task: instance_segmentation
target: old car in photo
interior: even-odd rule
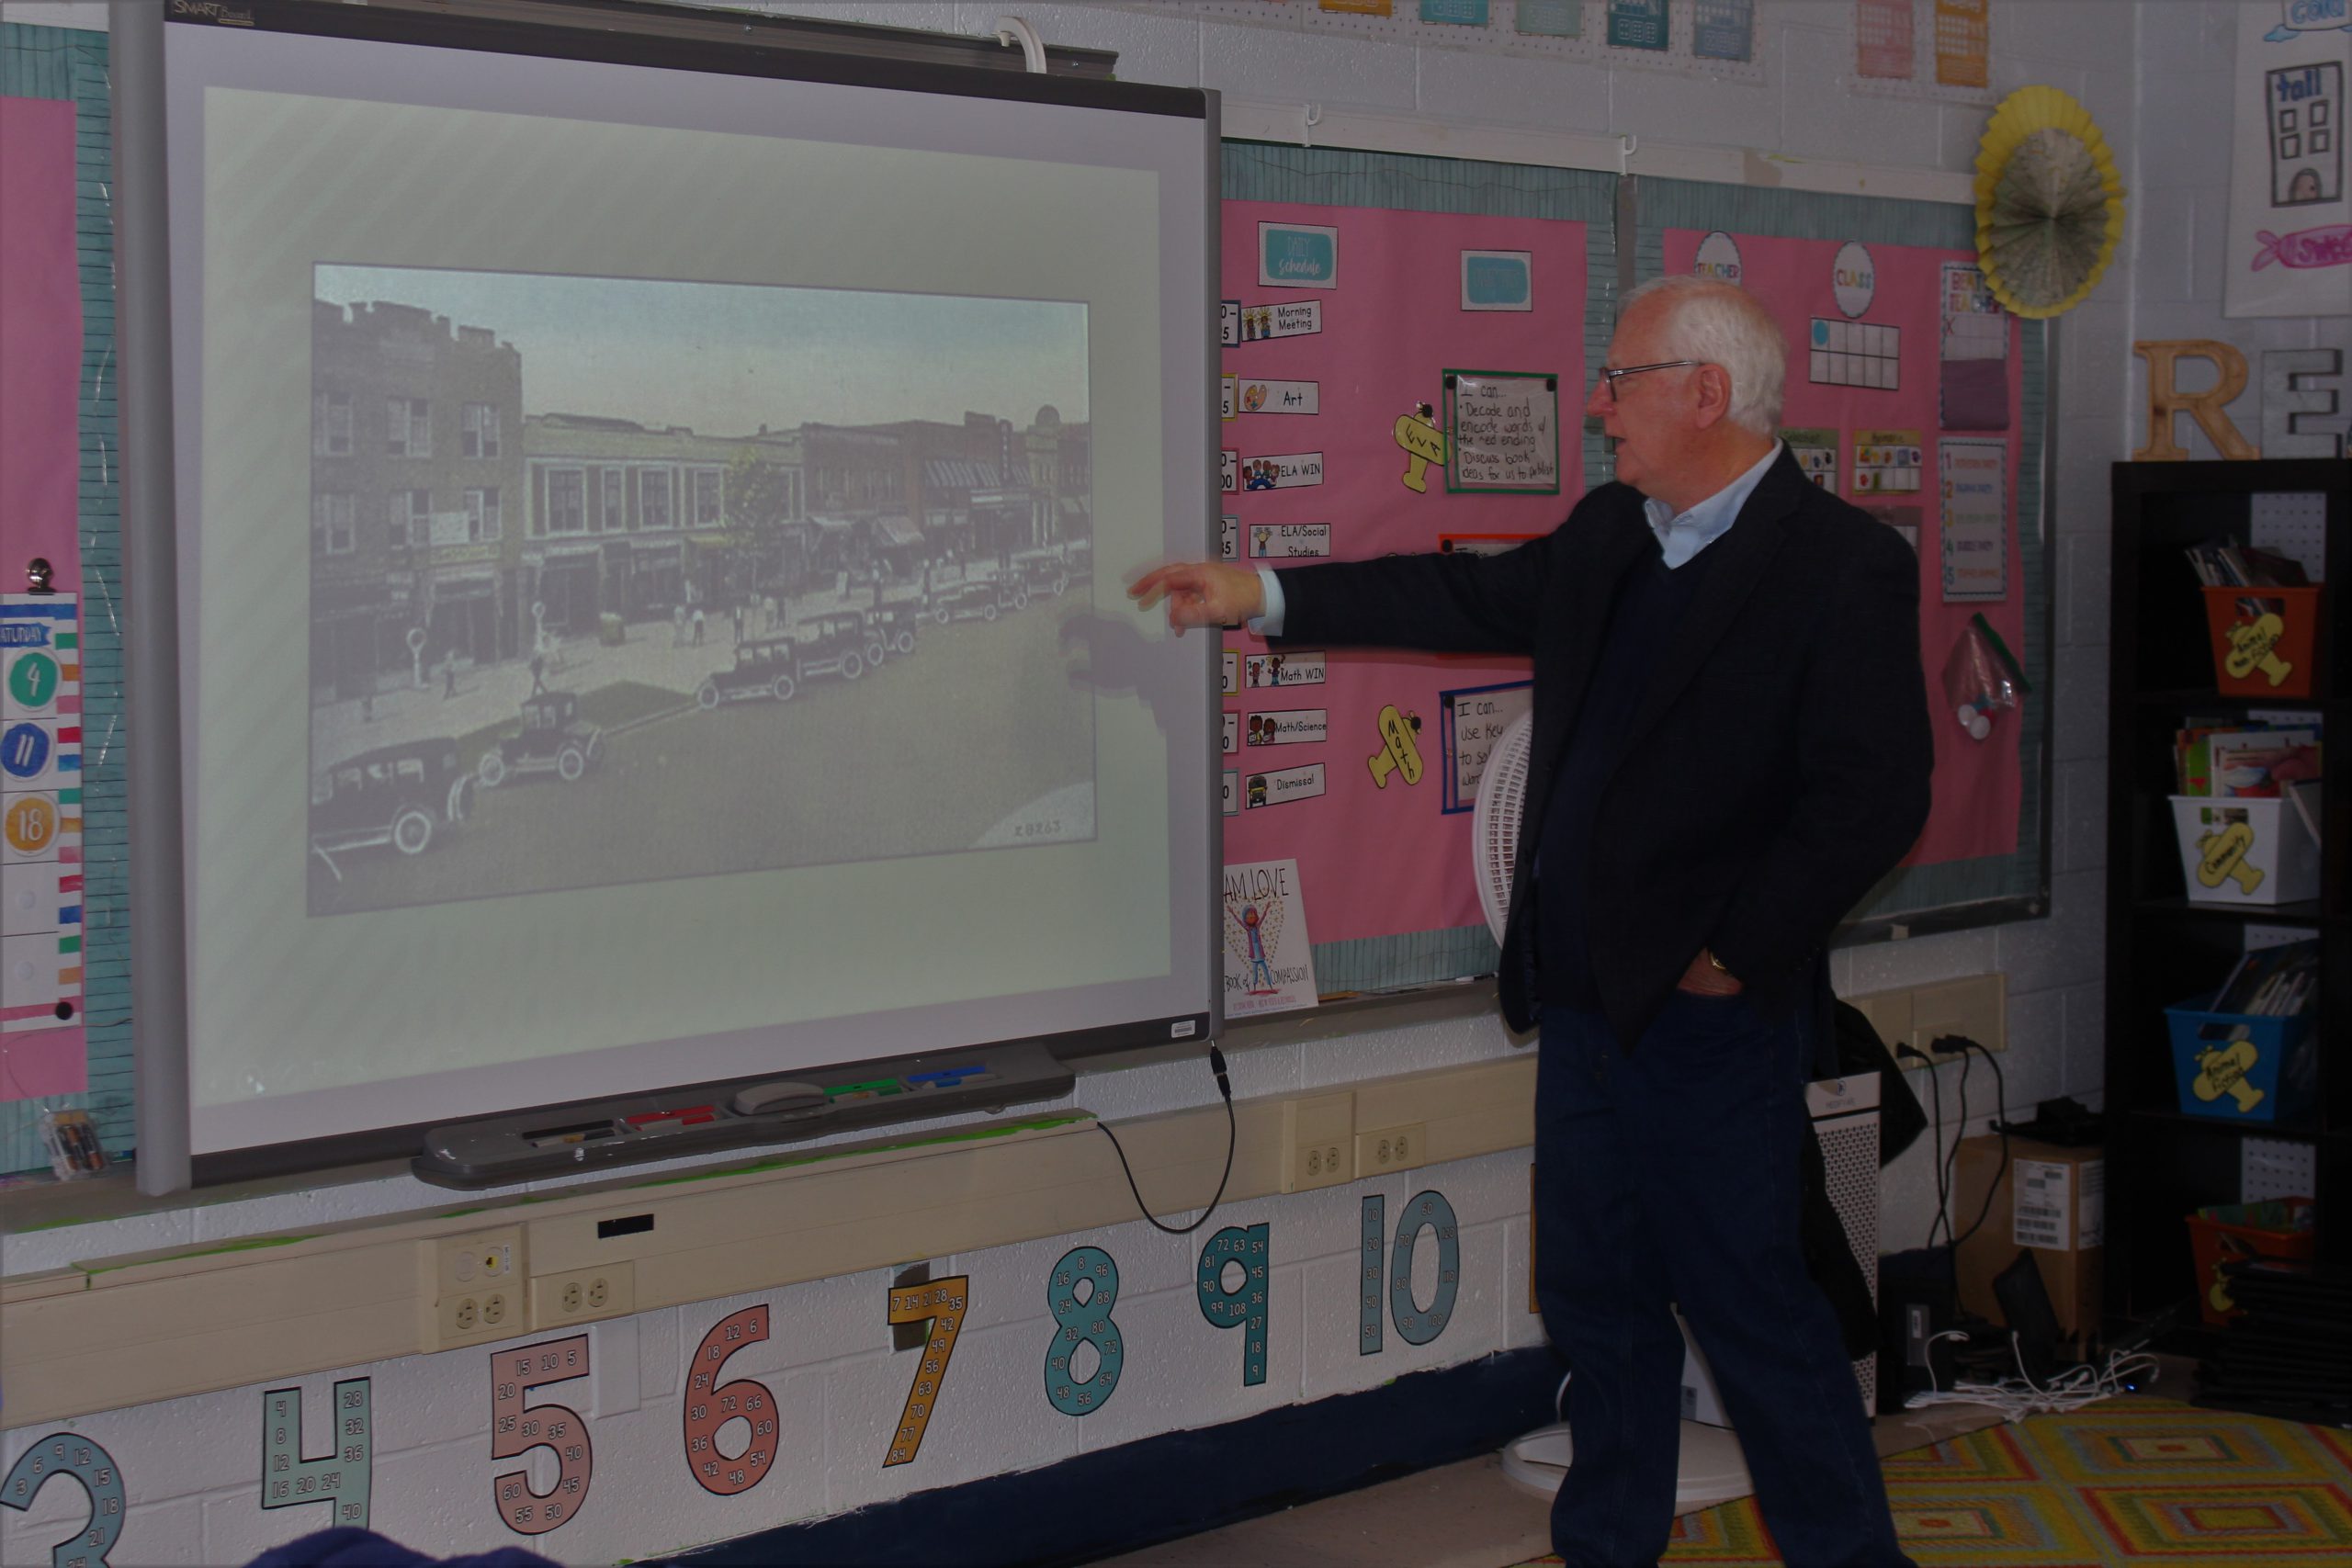
[[[865,611],[868,632],[867,652],[871,662],[880,662],[884,657],[905,657],[916,650],[918,630],[925,611],[920,601],[905,599],[879,603]]]
[[[440,738],[373,749],[323,769],[313,780],[310,818],[310,852],[338,883],[343,878],[336,856],[387,845],[403,856],[419,855],[466,818],[475,780],[460,767],[455,739]]]
[[[819,675],[836,675],[845,680],[857,680],[875,660],[867,648],[878,638],[868,628],[866,612],[842,610],[803,618],[791,630],[771,637],[747,640],[736,647],[732,668],[713,672],[695,690],[696,705],[707,712],[738,698],[761,697],[779,702],[789,701],[804,682]]]
[[[790,699],[797,686],[799,670],[798,641],[789,633],[747,640],[735,645],[733,667],[713,672],[695,691],[695,703],[707,712],[717,708],[726,702],[754,697],[782,701]]]
[[[578,717],[578,694],[567,691],[539,693],[523,701],[520,731],[502,738],[480,758],[476,773],[483,787],[496,787],[510,778],[550,772],[565,783],[577,783],[603,759],[602,730]]]
[[[1070,586],[1071,577],[1068,564],[1061,551],[1053,547],[1014,553],[1011,560],[1012,581],[1022,590],[1023,608],[1027,597],[1048,595],[1058,597]]]
[[[991,622],[1008,611],[1026,605],[1026,594],[1024,591],[1016,605],[1010,584],[995,580],[982,580],[951,584],[936,590],[932,596],[932,614],[937,625],[944,626],[958,620],[976,618]]]
[[[792,633],[797,643],[798,676],[802,681],[820,675],[834,675],[854,682],[874,660],[867,650],[872,640],[865,611],[843,610],[806,616],[797,623]]]

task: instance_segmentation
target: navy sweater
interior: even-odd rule
[[[1590,852],[1601,794],[1621,760],[1626,730],[1634,718],[1653,671],[1665,654],[1706,572],[1714,549],[1703,549],[1679,569],[1668,570],[1655,545],[1627,571],[1615,597],[1602,649],[1579,709],[1543,822],[1537,850],[1536,993],[1543,1004],[1598,1010],[1601,1004],[1589,957],[1589,923],[1591,918]],[[1603,901],[1621,919],[1626,912],[1619,899]],[[1637,890],[1624,889],[1622,894],[1638,900]]]

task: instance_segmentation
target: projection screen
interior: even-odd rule
[[[1212,549],[1214,102],[1204,95],[978,72],[829,64],[823,80],[203,25],[163,28],[188,1137],[198,1180],[299,1143],[302,1160],[408,1151],[400,1129],[565,1100],[1012,1039],[1050,1038],[1065,1053],[1206,1035],[1214,1021],[1215,639],[1175,639],[1120,592],[1145,563]]]

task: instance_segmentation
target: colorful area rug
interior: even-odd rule
[[[2037,1416],[1886,1458],[1883,1461],[1898,1536],[1920,1568],[1974,1565],[1978,1568],[2288,1568],[2352,1564],[2352,1433],[2133,1396],[2067,1415]],[[1665,1562],[1675,1564],[1768,1564],[1781,1562],[1751,1497],[1679,1519]],[[1560,1562],[1551,1556],[1517,1568]]]

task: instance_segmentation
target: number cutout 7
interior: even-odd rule
[[[968,1276],[954,1276],[920,1285],[891,1289],[888,1295],[888,1321],[892,1325],[929,1321],[930,1327],[898,1427],[891,1440],[884,1468],[912,1462],[918,1455],[956,1345],[968,1300]]]

